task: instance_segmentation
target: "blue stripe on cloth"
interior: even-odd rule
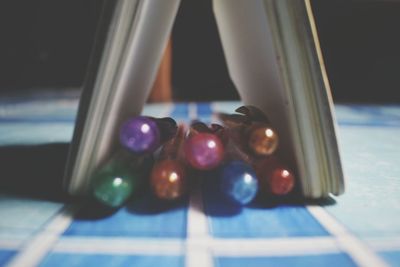
[[[148,192],[144,192],[141,195],[131,200],[127,205],[111,215],[107,216],[96,216],[90,209],[90,207],[82,209],[77,215],[69,227],[63,235],[68,236],[130,237],[137,237],[182,238],[186,238],[186,224],[188,200],[187,198],[175,203],[162,203],[157,200]]]
[[[221,205],[208,203],[206,206],[206,212],[209,216],[213,236],[225,238],[262,238],[266,237],[270,238],[281,237],[295,237],[318,236],[327,236],[328,234],[316,221],[308,212],[304,207],[288,206],[281,206],[273,208],[263,209],[259,209],[246,207],[235,214],[221,216],[220,214],[228,213],[233,208],[229,207],[218,210]]]
[[[0,266],[5,266],[8,261],[16,254],[16,251],[14,250],[9,250],[1,249],[0,252]]]
[[[204,122],[207,123],[209,123],[212,115],[213,113],[210,103],[200,102],[201,103],[196,103],[197,113],[198,118]]]
[[[175,266],[177,267],[184,266],[184,260],[183,256],[168,256],[148,255],[144,256],[136,255],[119,255],[89,254],[83,254],[51,253],[45,258],[39,266],[44,267],[52,267],[56,266],[61,267],[68,267],[72,266],[77,267],[86,267],[90,266],[103,267],[119,267],[132,266],[151,267],[155,266],[160,267],[166,267]]]
[[[178,122],[187,122],[189,118],[188,117],[189,112],[189,108],[187,103],[174,103],[174,106],[170,116]]]
[[[244,104],[238,101],[221,101],[219,102],[213,102],[211,106],[214,112],[233,113],[235,113],[235,110],[239,107],[243,105]]]
[[[390,264],[390,266],[395,267],[400,267],[400,251],[383,251],[385,252],[380,252],[378,253],[386,262]]]
[[[172,103],[163,104],[165,103],[150,103],[152,104],[147,104],[144,106],[141,114],[145,116],[156,117],[168,116],[175,105]]]
[[[336,266],[345,267],[356,266],[356,265],[347,254],[341,253],[333,254],[307,255],[297,256],[261,257],[219,257],[215,259],[216,263],[215,265],[219,267],[240,267],[244,266],[261,267],[290,267],[294,266],[301,267],[321,266],[328,267],[338,267]]]
[[[336,105],[335,109],[338,120],[340,126],[358,126],[381,127],[400,127],[400,106],[389,106],[359,105]]]
[[[400,105],[391,105],[393,106],[387,105],[348,105],[347,107],[352,110],[353,113],[358,115],[367,117],[371,119],[378,120],[393,120],[400,121]]]
[[[385,128],[399,128],[400,126],[400,122],[382,121],[367,121],[361,122],[347,121],[341,120],[338,122],[339,126],[345,127],[347,126],[366,127]]]
[[[217,172],[211,172],[204,180],[203,195],[205,211],[209,218],[213,236],[225,238],[254,238],[277,237],[296,237],[319,236],[328,236],[328,233],[303,206],[296,206],[284,205],[266,208],[255,204],[241,208],[232,204],[227,202],[222,196],[218,189],[219,188]]]

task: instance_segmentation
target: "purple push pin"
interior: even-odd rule
[[[150,117],[144,116],[138,116],[127,120],[122,126],[120,130],[120,141],[121,145],[134,153],[138,154],[142,154],[154,152],[159,146],[174,135],[175,135],[177,127],[176,123],[173,119],[169,118],[164,118],[158,119]]]
[[[127,120],[122,126],[120,132],[120,141],[123,147],[124,147],[135,153],[146,153],[154,151],[160,144],[160,132],[158,127],[155,121],[148,117],[142,116],[138,116]]]

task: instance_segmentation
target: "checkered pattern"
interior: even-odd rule
[[[161,205],[145,193],[114,214],[106,216],[97,216],[87,207],[82,204],[64,204],[0,194],[0,265],[17,266],[192,266],[218,266],[222,267],[245,266],[400,266],[400,165],[398,161],[400,153],[400,106],[348,106],[336,105],[336,111],[339,122],[339,138],[348,186],[347,194],[322,205],[300,205],[287,204],[271,207],[252,205],[239,209],[226,205],[207,182],[201,186],[187,198],[172,206]],[[70,141],[77,104],[77,94],[69,91],[54,96],[45,91],[35,95],[0,98],[0,142],[4,145],[19,144],[23,145]],[[166,105],[148,105],[143,113],[154,116],[170,115],[181,122],[196,118],[211,122],[213,110],[230,112],[240,104],[236,102],[219,103],[197,103]]]

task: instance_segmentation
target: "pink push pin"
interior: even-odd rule
[[[218,136],[214,134],[212,129],[208,128],[204,123],[196,122],[191,124],[191,125],[187,139],[185,140],[184,149],[186,159],[189,165],[196,169],[201,170],[210,170],[218,166],[222,161],[224,157],[224,146],[222,142]]]

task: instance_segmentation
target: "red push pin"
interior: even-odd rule
[[[255,165],[255,169],[260,183],[260,190],[271,194],[280,196],[289,194],[293,190],[295,183],[295,177],[292,171],[283,164],[274,156],[271,156],[258,161]]]

